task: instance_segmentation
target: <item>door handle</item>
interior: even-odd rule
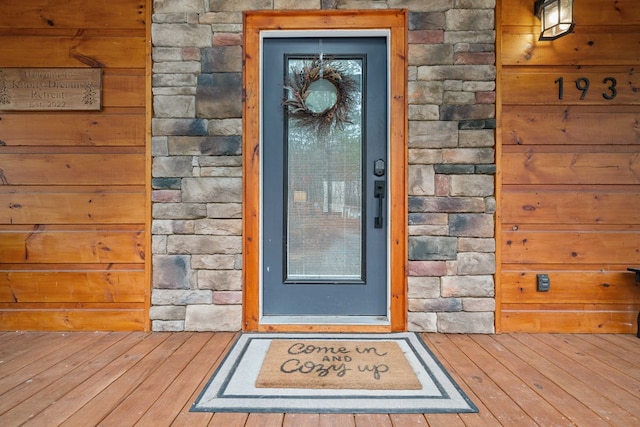
[[[378,229],[383,228],[383,221],[384,201],[386,190],[385,180],[375,180],[374,189],[374,197],[378,199],[377,202],[377,214],[374,220],[374,228]]]

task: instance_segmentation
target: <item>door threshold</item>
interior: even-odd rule
[[[263,325],[360,325],[383,326],[390,326],[389,318],[385,316],[299,316],[295,316],[263,316],[259,322]]]

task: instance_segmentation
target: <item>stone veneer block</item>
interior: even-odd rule
[[[201,74],[198,78],[198,82],[196,96],[196,109],[197,117],[204,117],[212,119],[235,118],[241,117],[242,113],[242,77],[241,73],[214,73],[210,74]]]
[[[198,119],[178,119],[174,118],[168,119],[154,118],[152,121],[152,132],[154,136],[163,135],[195,136],[202,135],[202,136],[207,135],[207,124],[206,120]]]
[[[420,298],[424,299],[429,298],[436,298],[440,296],[440,278],[436,277],[408,277],[408,298]]]
[[[409,122],[409,148],[435,148],[456,147],[458,143],[458,125],[454,122],[443,122],[421,121]]]
[[[452,9],[445,12],[446,20],[446,30],[457,31],[493,30],[495,26],[494,15],[494,11],[485,9]]]
[[[184,320],[186,310],[186,306],[176,306],[172,305],[170,306],[155,306],[150,308],[150,316],[151,320]]]
[[[206,48],[202,50],[202,73],[237,73],[242,71],[242,50],[241,46],[215,46],[210,48]]]
[[[432,165],[409,165],[408,193],[412,195],[434,195],[434,181],[435,173]]]
[[[460,297],[492,297],[495,295],[493,277],[491,276],[446,276],[442,278],[442,288],[441,293],[444,298]]]
[[[462,300],[458,298],[445,298],[423,299],[413,299],[409,298],[409,311],[414,312],[457,312],[462,311]]]
[[[409,197],[409,212],[416,212],[485,212],[485,202],[483,198],[473,197]]]
[[[451,260],[456,259],[457,251],[457,239],[453,237],[427,236],[415,236],[409,238],[409,260]]]
[[[474,81],[495,81],[496,75],[496,70],[495,66],[489,65],[424,65],[418,67],[418,80],[460,80],[465,81],[469,80]]]
[[[451,236],[468,237],[493,237],[494,233],[494,224],[493,215],[489,214],[451,214],[449,217],[449,227]]]
[[[491,238],[458,238],[458,252],[495,252],[496,246],[495,239]]]
[[[444,29],[446,22],[446,18],[444,13],[436,12],[409,12],[409,30],[431,30]]]
[[[186,118],[195,117],[195,96],[184,96],[178,95],[176,96],[154,96],[153,103],[155,116],[161,118]]]
[[[438,318],[437,313],[410,312],[408,315],[408,330],[418,332],[437,332],[438,330],[437,324]]]
[[[408,84],[408,94],[409,104],[416,105],[438,104],[442,103],[444,94],[443,86],[441,82],[423,81],[410,81]]]
[[[267,10],[273,8],[272,1],[274,0],[209,0],[209,11],[213,12],[232,11],[258,10],[263,9]]]
[[[319,9],[321,5],[321,0],[307,0],[303,1],[297,0],[274,0],[274,10],[279,10],[310,9]]]
[[[481,197],[492,196],[494,193],[494,177],[490,175],[451,175],[451,195],[456,196]]]
[[[183,255],[157,255],[153,257],[153,282],[154,288],[171,289],[190,289],[189,275],[190,276],[189,256]]]
[[[478,253],[470,252],[468,253],[459,253],[458,256],[457,272],[461,275],[478,275],[495,274],[496,270],[496,261],[494,253]]]
[[[494,298],[463,298],[462,301],[463,307],[463,311],[471,312],[475,311],[480,312],[491,312],[495,311],[496,307],[496,303]],[[214,298],[215,300],[215,293]]]
[[[161,204],[157,203],[153,205],[152,209],[153,219],[195,219],[207,217],[207,209],[206,205],[202,204],[188,203],[190,204],[182,203],[163,203]]]
[[[155,332],[181,332],[185,330],[184,327],[185,327],[184,320],[173,320],[169,321],[161,320],[152,320],[151,325],[152,323],[152,330]]]
[[[185,177],[192,176],[192,158],[184,156],[183,157],[173,156],[171,157],[155,157],[153,161],[152,172],[152,176],[157,177]]]
[[[154,46],[175,47],[208,47],[212,45],[212,31],[210,26],[196,25],[192,24],[170,23],[165,23],[161,24],[155,23],[152,26],[152,37]]]
[[[187,307],[184,325],[185,331],[237,331],[241,329],[241,321],[242,307],[238,305],[192,305]]]
[[[232,135],[230,136],[218,136],[170,137],[168,141],[168,151],[171,156],[198,156],[202,155],[213,156],[236,156],[241,154],[241,137],[238,135]]]
[[[203,6],[204,5],[202,0],[154,0],[153,4],[153,8],[155,13],[173,13],[178,12],[189,13],[187,12],[195,13],[199,13],[204,11]]]
[[[437,313],[437,328],[438,332],[447,333],[464,333],[468,334],[472,333],[487,334],[495,333],[494,324],[494,312],[451,312],[449,313]]]
[[[240,178],[220,177],[216,178],[207,177],[203,178],[187,178],[183,179],[182,187],[183,193],[183,201],[187,203],[218,203],[241,202],[242,198],[242,181]]]
[[[198,289],[211,289],[217,291],[239,291],[242,287],[242,272],[238,270],[200,270],[198,274]]]
[[[193,304],[212,304],[213,300],[213,292],[210,290],[174,290],[154,289],[152,295],[152,305],[165,306],[169,305],[178,306],[185,306]]]
[[[190,235],[169,235],[167,241],[167,251],[172,254],[236,254],[241,253],[241,237],[237,236],[218,236],[212,239],[212,236]]]

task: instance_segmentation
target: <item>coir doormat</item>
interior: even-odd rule
[[[256,387],[263,388],[353,389],[370,390],[374,389],[389,390],[416,390],[421,388],[421,384],[396,341],[364,341],[356,340],[350,341],[322,340],[276,339],[271,342],[256,382]]]
[[[394,334],[241,334],[192,407],[193,412],[295,412],[318,413],[434,413],[477,412],[477,408],[451,378],[418,336],[413,333]]]

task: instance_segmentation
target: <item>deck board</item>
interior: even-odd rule
[[[473,363],[455,343],[452,337],[445,335],[429,336],[429,346],[437,347],[445,359],[455,361],[452,366],[458,373],[462,382],[469,387],[465,387],[459,382],[462,389],[473,388],[478,399],[473,402],[482,402],[486,410],[494,414],[500,423],[513,423],[520,426],[526,426],[535,425],[534,421],[494,382],[492,378],[485,374],[480,367]]]
[[[480,410],[478,414],[371,414],[191,413],[189,409],[229,350],[237,334],[224,332],[168,333],[116,332],[112,333],[6,333],[0,334],[0,426],[88,426],[238,426],[319,427],[478,426],[511,425],[525,426],[570,425],[640,425],[640,340],[632,335],[509,334],[499,335],[458,335],[422,334],[423,338],[431,350]]]
[[[582,403],[574,398],[549,378],[542,374],[518,355],[491,336],[483,335],[477,335],[472,338],[489,352],[497,357],[497,361],[502,364],[517,376],[518,380],[529,386],[530,390],[542,397],[551,405],[558,409],[562,413],[562,417],[555,420],[565,424],[575,423],[577,425],[607,425],[603,420],[595,415]]]
[[[574,370],[576,366],[571,363],[555,363],[560,356],[559,352],[548,346],[541,346],[541,341],[537,340],[531,335],[518,335],[506,338],[516,341],[519,347],[517,351],[526,354],[528,362],[545,375],[562,384],[563,389],[582,402],[592,411],[609,423],[617,425],[624,425],[634,419],[628,412],[616,404],[615,398],[610,399],[607,393],[602,394],[605,390],[592,385],[589,376],[584,382]],[[596,371],[591,371],[592,376],[597,377]]]
[[[31,402],[26,405],[22,405],[29,412],[34,410],[34,406],[38,405],[44,407],[47,401],[52,402],[63,392],[55,384],[61,378],[68,378],[67,382],[70,388],[77,385],[85,378],[86,369],[82,370],[83,362],[93,358],[105,351],[124,336],[120,334],[109,334],[91,345],[84,346],[80,351],[76,352],[68,357],[60,360],[55,364],[37,373],[33,371],[26,373],[29,379],[12,388],[0,401],[0,413],[21,406],[22,402]],[[7,386],[0,381],[0,390]],[[63,358],[63,353],[58,356]],[[95,341],[87,341],[92,344]],[[12,375],[13,379],[17,375]]]
[[[170,335],[157,346],[150,351],[147,355],[127,371],[127,375],[122,375],[117,378],[86,404],[63,424],[71,426],[80,425],[96,425],[102,422],[109,426],[122,426],[121,421],[113,421],[110,415],[122,411],[120,420],[134,417],[135,412],[129,410],[132,405],[139,405],[140,399],[147,400],[146,396],[141,396],[138,391],[145,380],[152,378],[166,358],[170,357],[192,334],[186,333]],[[148,401],[153,401],[157,396],[152,393]],[[150,391],[145,386],[144,391]],[[124,405],[125,410],[119,409]]]
[[[151,426],[160,425],[166,420],[183,410],[188,414],[188,409],[196,398],[195,394],[184,394],[182,390],[199,390],[201,383],[209,378],[209,374],[222,358],[226,349],[234,335],[228,333],[224,334],[200,333],[199,335],[207,338],[208,340],[197,353],[193,355],[190,362],[175,379],[171,384],[162,389],[163,393],[151,406],[149,410],[143,415],[136,425],[141,426]],[[234,424],[229,421],[230,426]]]
[[[502,363],[484,349],[476,342],[467,336],[455,336],[452,340],[465,354],[472,361],[503,391],[532,419],[539,425],[552,425],[555,420],[562,419],[562,414],[547,401],[533,390]]]

